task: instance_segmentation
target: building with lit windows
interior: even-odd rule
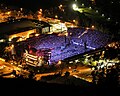
[[[0,46],[1,46],[0,51],[4,52],[3,51],[3,49],[7,46],[11,46],[12,43],[15,42],[25,41],[27,39],[35,36],[39,36],[41,34],[46,34],[44,33],[50,32],[50,25],[47,23],[43,21],[36,20],[24,18],[22,18],[23,19],[9,20],[10,21],[0,23]],[[2,53],[1,54],[2,56]]]
[[[12,41],[13,38],[15,38],[19,37],[19,40],[17,41],[22,41],[27,39],[28,38],[34,36],[32,35],[37,36],[39,36],[36,34],[40,34],[45,33],[50,31],[50,25],[47,23],[43,21],[34,20],[22,18],[22,19],[13,20],[6,22],[0,23],[0,42],[3,42],[7,40],[8,41]]]
[[[0,41],[2,42],[3,40],[3,42],[7,40],[8,41],[12,41],[13,38],[21,37],[18,39],[22,40],[26,40],[24,39],[29,38],[29,35],[33,33],[37,33],[37,29],[36,29],[34,24],[30,21],[26,19],[20,19],[18,20],[11,21],[0,23],[1,28],[0,26],[0,37],[1,37]]]

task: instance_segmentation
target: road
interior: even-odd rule
[[[83,79],[89,82],[92,82],[91,72],[92,72],[91,68],[89,68],[85,66],[81,67],[78,67],[77,70],[76,68],[77,72],[71,72],[71,75],[77,78]]]
[[[91,68],[86,67],[88,66],[81,66],[79,67],[75,68],[77,69],[68,68],[64,68],[62,71],[62,75],[60,76],[64,76],[64,75],[66,71],[70,72],[70,75],[75,77],[78,78],[83,79],[89,82],[92,82],[91,71],[92,71]],[[53,75],[57,73],[58,72],[60,71],[56,71],[56,72],[47,73],[41,74],[36,74],[35,76],[36,80],[41,80],[41,78],[42,76]]]
[[[90,75],[92,70],[90,70],[92,69],[86,66],[79,66],[75,69],[71,67],[67,68],[64,68],[62,71],[62,75],[63,77],[66,71],[70,72],[70,75],[75,77],[78,78],[83,79],[90,82],[92,81],[92,79],[91,75]],[[16,77],[12,74],[9,74],[14,70],[16,70],[16,74],[21,74],[21,72],[24,73],[22,69],[12,64],[10,64],[4,61],[0,60],[0,75],[4,78],[12,78]],[[45,73],[41,74],[37,74],[34,76],[35,80],[40,80],[42,76],[53,75],[59,72],[60,71],[55,71],[57,72]]]
[[[5,60],[0,60],[0,76],[2,76],[4,78],[14,78],[15,76],[9,73],[12,73],[13,70],[16,70],[16,74],[20,74],[19,73],[21,70],[22,69],[14,65],[10,64],[9,63],[4,61]],[[19,71],[19,72],[18,73],[18,71]]]

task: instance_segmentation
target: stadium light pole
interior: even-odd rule
[[[72,7],[74,11],[77,11],[78,10],[78,6],[75,4],[73,4]]]
[[[78,7],[76,4],[73,4],[72,7],[74,11],[79,11],[77,12],[83,13],[85,11],[83,9],[79,8]]]

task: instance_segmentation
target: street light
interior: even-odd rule
[[[76,21],[77,20],[73,20],[74,24]]]
[[[104,14],[102,14],[102,17],[104,17]]]
[[[58,18],[57,14],[56,16],[55,14],[55,18]]]
[[[84,6],[83,2],[82,5],[83,6]]]

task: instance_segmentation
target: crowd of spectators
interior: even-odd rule
[[[85,42],[88,48],[93,48],[94,49],[102,47],[106,45],[106,43],[107,45],[109,41],[110,43],[111,39],[109,35],[95,30],[88,29],[84,30],[86,29],[73,28],[75,29],[72,28],[68,30],[71,30],[69,31],[72,35],[71,38],[74,43],[75,45],[75,43],[79,45],[79,44],[84,45]]]
[[[80,28],[70,28],[72,29],[68,29],[68,36],[62,35],[64,36],[59,36],[56,34],[51,34],[43,35],[43,36],[41,35],[35,38],[28,40],[29,41],[25,44],[28,44],[39,50],[39,49],[44,48],[52,49],[51,50],[51,57],[50,61],[53,62],[57,62],[59,60],[64,60],[66,58],[70,57],[83,53],[87,51],[94,50],[98,48],[104,47],[107,43],[111,41],[111,40],[110,36],[101,32],[99,32],[95,30],[86,29]]]

